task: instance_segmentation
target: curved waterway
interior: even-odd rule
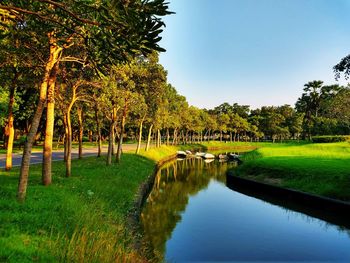
[[[327,261],[350,262],[350,228],[322,220],[322,214],[316,218],[309,215],[313,212],[308,213],[296,212],[304,210],[292,210],[290,205],[283,205],[280,200],[266,199],[261,199],[252,193],[241,193],[234,187],[226,185],[226,172],[228,168],[237,166],[238,164],[215,161],[208,163],[201,159],[187,159],[166,163],[157,173],[153,189],[144,207],[141,217],[145,235],[145,241],[159,261],[175,262],[256,261]]]

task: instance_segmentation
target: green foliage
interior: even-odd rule
[[[338,64],[333,67],[335,74],[336,79],[339,79],[342,72],[343,73],[344,73],[346,79],[348,79],[350,75],[350,55],[349,55],[345,57],[341,59],[341,60]]]
[[[313,136],[312,141],[315,143],[326,143],[341,142],[350,141],[350,136],[339,136],[341,135],[335,136],[328,136],[325,135],[321,136]]]
[[[0,127],[4,127],[7,117],[6,112],[7,114],[8,102],[8,94],[7,90],[5,90],[1,85],[0,88]]]
[[[340,134],[349,133],[349,124],[350,122],[348,108],[346,104],[349,98],[348,88],[342,87],[338,85],[323,86],[323,81],[313,81],[304,85],[304,92],[297,102],[295,106],[298,113],[303,114],[304,118],[303,117],[304,138],[306,135],[311,139],[311,135]]]
[[[129,54],[136,54],[142,52],[146,54],[154,50],[164,51],[157,43],[162,39],[159,35],[162,31],[164,24],[161,19],[161,17],[172,13],[168,11],[168,5],[164,0],[128,1],[92,1],[88,0],[80,1],[67,0],[59,2],[53,1],[38,1],[34,2],[21,0],[14,3],[13,1],[1,1],[0,10],[4,10],[13,15],[14,23],[7,23],[8,29],[13,31],[18,28],[18,24],[20,24],[21,33],[25,34],[29,40],[34,35],[41,42],[45,43],[48,34],[55,32],[55,36],[60,46],[70,45],[73,42],[79,41],[88,51],[89,55],[89,59],[92,63],[99,64],[100,68],[113,64],[119,61],[126,60]]]

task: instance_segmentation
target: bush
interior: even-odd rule
[[[26,136],[21,136],[15,141],[14,142],[14,147],[22,148],[24,145],[26,141],[27,136],[26,138]]]
[[[343,135],[329,136],[325,135],[323,136],[314,136],[312,139],[313,142],[316,143],[324,143],[341,142],[350,141],[350,135]]]
[[[85,142],[89,142],[89,137],[87,136],[83,136],[83,137],[82,141]],[[93,139],[94,139],[94,138],[93,137]]]

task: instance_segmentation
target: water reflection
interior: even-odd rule
[[[212,162],[207,162],[201,158],[189,158],[191,159],[177,160],[165,164],[157,173],[155,179],[154,187],[141,214],[141,218],[146,238],[146,242],[152,246],[157,257],[161,259],[165,253],[165,246],[166,242],[170,237],[177,223],[181,221],[181,214],[186,208],[190,196],[195,196],[198,192],[207,188],[211,178],[225,185],[226,179],[226,172],[228,168],[237,166],[237,162],[220,162],[216,160]]]
[[[151,246],[154,253],[159,261],[167,260],[171,262],[196,261],[235,261],[239,260],[264,261],[288,260],[345,261],[350,261],[350,246],[349,229],[335,225],[283,207],[279,204],[274,204],[265,199],[260,199],[226,188],[226,172],[228,168],[236,166],[236,163],[228,163],[216,161],[207,164],[203,159],[192,158],[168,163],[158,171],[155,180],[154,188],[145,206],[141,217],[145,234],[145,241]]]

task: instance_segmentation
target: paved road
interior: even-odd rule
[[[32,152],[30,164],[35,164],[42,163],[42,152]],[[90,147],[88,148],[83,148],[83,156],[92,156],[97,155],[97,148],[95,147]],[[55,150],[57,151],[53,151],[52,158],[53,161],[56,161],[63,160],[64,155],[63,154],[63,150]],[[21,164],[22,156],[22,152],[21,154],[13,154],[13,167],[22,165]],[[136,149],[136,144],[126,144],[124,145],[123,146],[123,150],[126,151],[131,151]],[[6,163],[6,155],[4,154],[0,154],[0,168],[4,168]],[[72,152],[72,159],[77,159],[78,157],[78,149],[73,149]],[[103,146],[102,149],[102,154],[106,153],[107,151],[107,146]]]

